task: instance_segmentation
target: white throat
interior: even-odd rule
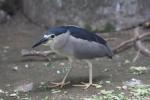
[[[63,33],[59,35],[52,39],[51,37],[46,44],[43,45],[47,46],[50,46],[51,49],[55,51],[57,51],[64,47],[67,42],[68,38],[69,40],[70,31],[69,30],[65,33]],[[45,35],[43,36],[48,37],[48,35]]]

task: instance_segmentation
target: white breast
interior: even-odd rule
[[[60,35],[56,37],[54,37],[56,38],[52,40],[54,41],[52,41],[50,46],[53,51],[60,55],[65,56],[71,56],[72,54],[71,55],[72,51],[72,47],[70,45],[68,48],[68,45],[69,41],[68,41],[70,36],[70,32],[68,30],[67,32]]]

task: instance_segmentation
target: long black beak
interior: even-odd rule
[[[36,43],[31,47],[34,48],[48,41],[48,38],[43,38],[45,37],[42,38]]]

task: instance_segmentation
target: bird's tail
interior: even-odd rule
[[[111,60],[113,56],[113,52],[112,49],[108,46],[106,46],[106,51],[107,55]]]

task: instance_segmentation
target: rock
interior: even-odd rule
[[[58,74],[62,73],[58,70],[55,72]]]
[[[33,82],[25,84],[24,84],[17,87],[16,87],[14,91],[23,92],[28,92],[32,90],[33,88]]]
[[[29,65],[27,64],[25,64],[25,68],[29,68]]]
[[[18,66],[16,66],[12,68],[14,69],[12,70],[17,71],[18,70]]]
[[[2,47],[5,49],[9,49],[11,47],[7,46]]]
[[[142,81],[134,78],[133,78],[128,81],[123,82],[123,85],[126,86],[132,86],[132,87],[136,85],[142,85],[143,84]]]
[[[60,66],[64,66],[66,64],[62,62],[61,61]]]
[[[124,85],[123,87],[122,85],[122,89],[127,90],[128,87]]]
[[[27,17],[28,16],[32,21],[37,23],[41,25],[48,26],[52,26],[66,24],[70,24],[79,25],[85,27],[85,26],[89,26],[93,29],[100,29],[105,26],[108,22],[114,25],[116,29],[125,28],[136,24],[150,17],[150,11],[149,13],[150,7],[150,2],[149,0],[145,1],[141,0],[93,0],[95,1],[89,0],[23,0],[23,11]]]
[[[0,90],[0,94],[1,94],[5,93],[1,88]]]
[[[12,97],[16,97],[17,95],[17,93],[13,93],[8,96]]]

